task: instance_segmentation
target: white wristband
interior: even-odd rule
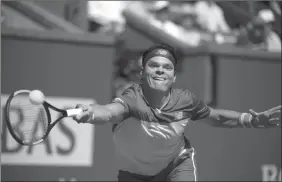
[[[248,126],[252,128],[253,128],[253,126],[251,122],[253,118],[251,114],[247,113],[242,113],[239,119],[239,124],[241,124],[244,128]]]

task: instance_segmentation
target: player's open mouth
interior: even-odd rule
[[[165,81],[167,79],[160,77],[153,77],[153,80],[161,81]]]

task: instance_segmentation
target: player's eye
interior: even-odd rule
[[[159,65],[155,63],[152,63],[148,66],[155,68],[159,67]]]
[[[163,67],[167,70],[172,70],[174,68],[170,65],[166,65]]]

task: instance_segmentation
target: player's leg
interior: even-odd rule
[[[186,159],[180,164],[173,169],[169,174],[167,178],[167,181],[172,181],[170,182],[177,181],[197,181],[197,173],[195,161],[195,153],[193,152],[190,157],[189,157]]]

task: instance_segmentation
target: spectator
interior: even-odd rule
[[[225,20],[223,11],[222,10],[216,3],[211,0],[200,0],[195,3],[195,13],[197,17],[197,20],[201,27],[213,33],[220,32],[230,32],[230,29]]]
[[[139,83],[140,79],[141,65],[142,67],[141,57],[141,53],[138,51],[131,51],[130,50],[120,53],[120,57],[116,60],[115,66],[116,70],[114,74],[113,87],[113,96],[116,96],[124,92],[125,88],[126,89],[134,83]]]
[[[274,52],[281,51],[281,40],[279,36],[273,31],[272,26],[275,20],[275,17],[272,11],[268,9],[264,9],[259,11],[257,16],[251,25],[249,25],[253,31],[251,31],[250,35],[254,35],[257,33],[255,32],[260,32],[262,35],[263,41],[262,41],[254,48],[257,49],[263,49],[265,50]]]
[[[279,36],[272,30],[272,24],[274,23],[275,19],[274,15],[272,11],[268,9],[264,9],[259,11],[257,16],[249,23],[248,23],[246,27],[242,29],[238,38],[238,40],[237,44],[240,46],[247,46],[253,48],[251,49],[260,50],[270,51],[274,52],[281,51],[281,40]]]
[[[125,24],[125,20],[122,14],[122,13],[130,1],[88,1],[88,14],[90,21],[94,21],[97,26],[95,29],[100,29],[101,31],[108,32],[121,33],[124,29]]]
[[[261,10],[260,12],[259,10],[258,17],[260,18],[264,21],[265,27],[265,34],[266,36],[265,43],[268,51],[281,51],[281,40],[279,36],[274,32],[272,28],[272,24],[274,23],[275,19],[275,17],[272,11],[270,10]]]

